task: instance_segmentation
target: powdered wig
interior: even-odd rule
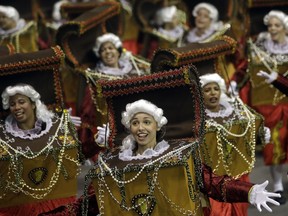
[[[168,121],[167,121],[166,117],[163,116],[163,110],[147,100],[141,99],[131,103],[127,104],[126,107],[126,111],[122,112],[122,117],[121,122],[127,129],[131,129],[130,128],[131,119],[138,113],[146,113],[152,116],[155,120],[159,129],[164,125],[166,125]]]
[[[284,12],[277,10],[271,10],[269,13],[264,16],[263,20],[265,25],[268,25],[269,21],[272,17],[275,17],[279,19],[282,23],[285,29],[288,30],[288,17]]]
[[[16,23],[19,21],[20,17],[18,12],[14,7],[8,6],[4,6],[0,5],[0,12],[1,12],[7,16],[8,18],[12,18]]]
[[[197,13],[199,9],[203,8],[209,11],[209,16],[212,20],[212,22],[217,22],[218,20],[218,12],[217,8],[213,5],[209,3],[203,2],[198,4],[194,7],[194,8],[192,12],[192,14],[195,18],[197,15]]]
[[[227,96],[227,92],[225,82],[223,78],[218,74],[217,73],[213,73],[211,74],[206,74],[199,77],[200,79],[201,86],[202,88],[206,85],[213,82],[218,84],[220,88],[221,92],[220,98],[220,102],[224,100],[225,101],[229,100],[231,99]]]
[[[9,101],[10,97],[15,96],[13,95],[19,94],[24,95],[30,98],[33,103],[34,101],[36,108],[36,118],[46,122],[48,118],[52,118],[54,114],[50,111],[47,108],[41,101],[40,98],[40,94],[31,86],[27,84],[18,84],[14,86],[8,86],[3,92],[1,96],[2,96],[2,101],[3,109],[6,110],[10,108]]]
[[[116,35],[112,33],[106,33],[101,36],[97,37],[95,45],[93,49],[94,52],[97,57],[100,57],[100,53],[99,52],[101,47],[103,43],[107,42],[111,42],[116,48],[121,50],[122,46],[122,43],[119,37]]]
[[[162,8],[157,11],[156,16],[156,20],[155,20],[157,24],[158,25],[162,25],[168,22],[172,22],[172,21],[174,17],[177,12],[177,10],[176,6],[172,5],[174,6],[164,7]]]

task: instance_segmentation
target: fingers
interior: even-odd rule
[[[257,204],[257,208],[259,212],[262,212],[261,205],[259,204]]]
[[[263,189],[264,191],[269,182],[267,179],[266,181],[259,185],[259,188]]]
[[[70,116],[72,122],[75,126],[79,127],[82,123],[81,118],[76,116]]]
[[[270,212],[272,212],[272,209],[265,203],[262,204],[265,209]]]
[[[73,121],[76,121],[81,122],[81,118],[77,116],[70,116]]]
[[[105,132],[106,128],[104,127],[97,126],[99,127],[97,127],[98,133],[100,133]]]
[[[68,111],[71,116],[72,110],[71,106],[68,110]]]
[[[269,199],[266,201],[274,205],[279,206],[280,204],[280,203],[273,199]]]
[[[276,197],[280,198],[281,196],[281,194],[277,193],[270,192],[266,192],[267,196],[272,197]]]
[[[266,78],[269,78],[269,74],[267,72],[260,70],[257,74],[258,76]]]

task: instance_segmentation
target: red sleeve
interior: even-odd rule
[[[250,189],[253,185],[254,184],[248,182],[237,180],[234,179],[225,175],[226,176],[218,176],[213,173],[210,167],[203,165],[203,181],[204,187],[202,192],[206,194],[210,197],[218,201],[223,202],[248,202],[248,194]]]
[[[86,87],[85,91],[85,95],[83,101],[81,109],[81,113],[80,115],[82,123],[81,127],[78,130],[78,137],[82,144],[82,153],[84,154],[85,158],[90,158],[94,156],[104,149],[102,148],[101,148],[95,143],[94,136],[97,132],[97,127],[95,123],[96,121],[95,109],[96,109],[94,104],[91,98],[89,87]]]
[[[248,65],[248,61],[247,60],[243,60],[237,65],[236,66],[236,70],[232,77],[232,80],[236,81],[236,82],[238,85],[240,89],[245,85],[246,85],[247,81],[249,80],[249,76],[247,72]]]
[[[272,82],[273,86],[275,87],[287,96],[288,96],[288,78],[285,77],[280,74],[279,74],[276,80]]]

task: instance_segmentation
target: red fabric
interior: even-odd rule
[[[263,153],[265,165],[282,164],[288,162],[288,108],[288,104],[280,104],[276,106],[270,105],[266,105],[254,107],[256,111],[260,113],[264,116],[265,120],[265,126],[271,129],[271,134],[272,144],[265,145]],[[275,150],[280,144],[281,151]]]
[[[205,216],[209,216],[210,214],[210,208],[206,207],[204,207],[203,210],[203,215]]]
[[[248,194],[250,189],[253,185],[252,183],[244,181],[239,180],[235,180],[225,175],[226,176],[218,176],[213,173],[210,167],[203,165],[203,179],[204,187],[205,188],[201,189],[203,193],[208,195],[209,197],[221,202],[227,201],[228,202],[247,202],[248,204]]]
[[[83,196],[82,196],[76,200],[76,201],[72,203],[72,202],[66,205],[61,206],[51,211],[44,213],[38,216],[78,216],[82,215],[82,210]],[[99,214],[99,211],[96,198],[94,189],[92,184],[90,184],[88,190],[88,210],[87,214],[88,216],[92,215],[94,216]]]
[[[248,105],[250,105],[250,92],[249,94],[251,87],[250,81],[249,83],[248,83],[240,89],[239,94],[239,96],[244,103]]]
[[[137,55],[138,53],[138,45],[137,40],[131,39],[132,40],[128,40],[122,41],[123,47],[124,48],[128,51],[132,52],[133,55]]]
[[[288,96],[288,78],[284,77],[283,75],[279,74],[277,78],[273,83],[272,81],[273,86],[275,87],[287,96]]]
[[[37,216],[42,213],[45,212],[50,211],[63,205],[67,205],[68,203],[75,202],[76,198],[74,195],[73,197],[50,200],[28,204],[17,206],[10,207],[6,208],[0,208],[0,216]]]
[[[270,144],[266,144],[263,149],[263,155],[264,163],[267,165],[272,165],[273,163],[273,151],[274,147],[272,143],[268,143]]]
[[[95,114],[95,109],[96,109],[92,100],[91,101],[91,96],[90,91],[88,86],[85,90],[85,96],[83,100],[80,117],[81,117],[82,125],[85,125],[84,126],[78,129],[78,137],[82,144],[82,153],[84,154],[85,158],[92,158],[99,153],[102,149],[95,143],[94,136],[97,132],[97,127],[95,124],[96,115]]]
[[[249,204],[247,203],[240,203],[242,202],[236,203],[229,203],[219,202],[213,199],[209,198],[211,207],[210,209],[210,213],[204,215],[215,216],[247,216],[248,214],[248,208]],[[240,178],[239,179],[239,180],[247,182],[250,182],[249,179],[248,175],[245,175]]]

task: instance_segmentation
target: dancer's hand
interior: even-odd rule
[[[266,79],[265,82],[269,83],[269,84],[276,80],[278,76],[278,73],[274,71],[273,70],[270,74],[264,71],[260,70],[257,74],[257,75]]]
[[[95,136],[95,141],[99,146],[103,146],[103,147],[107,144],[108,138],[110,133],[109,124],[103,124],[103,126],[102,127],[98,126],[97,128],[98,132]]]
[[[267,179],[265,182],[259,185],[260,184],[255,184],[251,189],[250,193],[249,194],[249,201],[252,205],[256,206],[259,212],[262,212],[262,208],[260,207],[264,207],[267,211],[272,212],[272,210],[267,204],[267,202],[269,202],[273,204],[278,206],[280,205],[279,202],[278,202],[271,198],[276,197],[281,197],[281,195],[277,193],[267,192],[266,189],[265,189],[269,182]]]
[[[268,127],[264,127],[264,136],[265,144],[270,143],[271,136],[271,132],[269,128]]]
[[[227,90],[229,94],[236,96],[240,95],[239,94],[239,90],[238,90],[236,81],[232,80],[229,85],[229,86],[228,90]]]
[[[71,106],[68,110],[72,123],[77,127],[79,127],[80,126],[82,122],[80,117],[71,115],[72,113],[72,109]]]

